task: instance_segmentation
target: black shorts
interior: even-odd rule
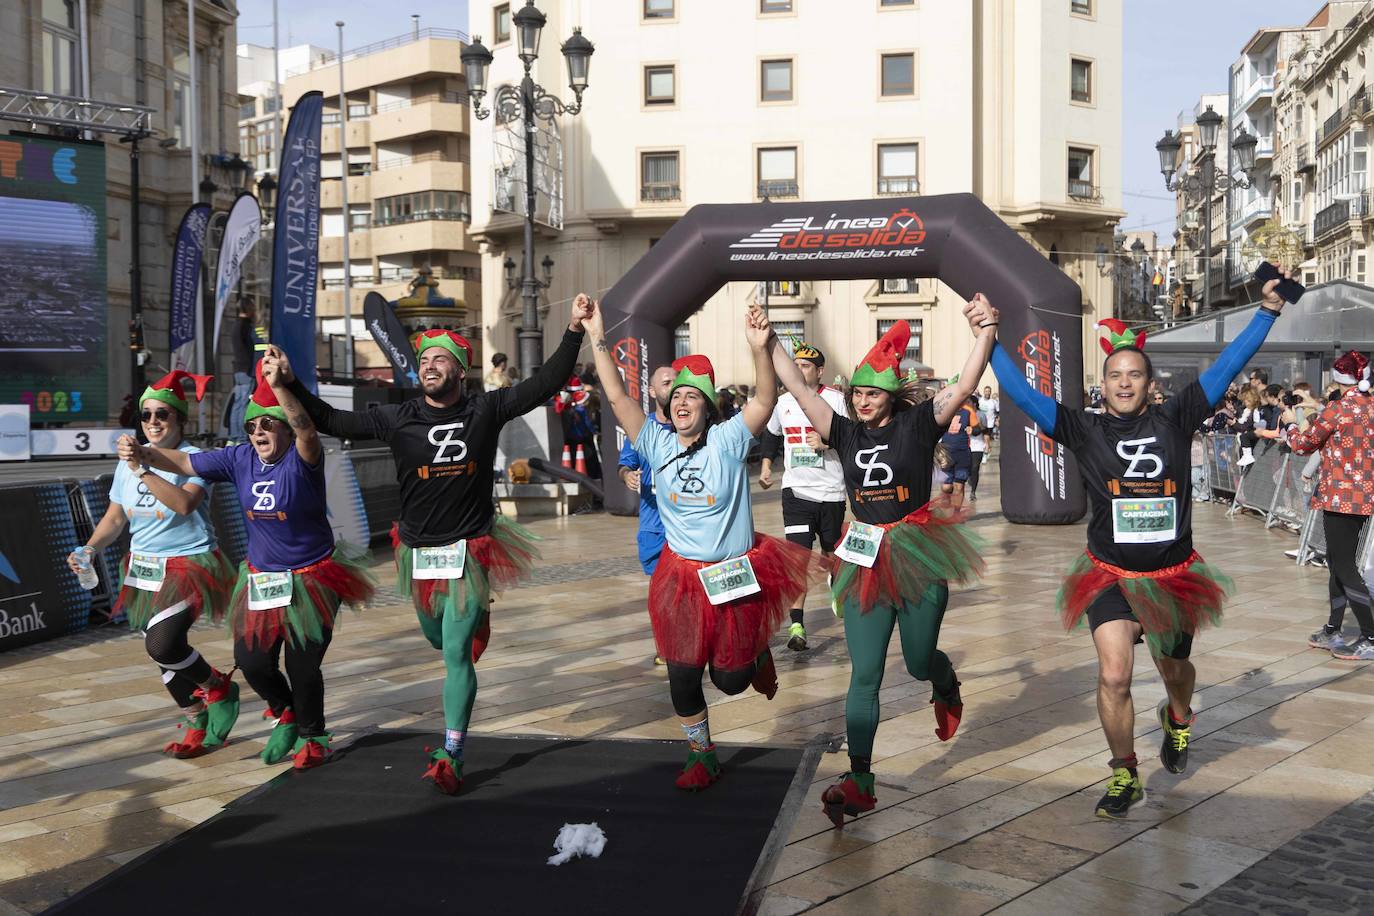
[[[1089,605],[1086,615],[1090,630],[1095,631],[1097,627],[1106,622],[1116,620],[1129,620],[1138,621],[1119,586],[1113,585],[1102,593]],[[1168,657],[1179,660],[1190,658],[1193,639],[1191,634],[1183,633],[1178,643]],[[1138,644],[1144,641],[1142,635],[1134,641]]]
[[[788,541],[811,549],[814,540],[818,538],[822,552],[832,553],[839,541],[845,515],[845,505],[844,501],[828,502],[816,502],[795,496],[791,489],[782,489],[782,503],[785,537]]]

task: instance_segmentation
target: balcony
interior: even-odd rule
[[[645,202],[675,202],[683,199],[680,186],[674,183],[646,183],[641,186],[640,201]]]
[[[458,100],[455,92],[381,106],[387,111],[378,110],[371,120],[371,135],[374,142],[381,143],[436,134],[466,133],[469,127],[468,106]]]
[[[1274,156],[1274,139],[1272,135],[1258,136],[1255,151],[1255,158],[1257,162],[1261,160],[1272,160]]]
[[[349,233],[349,261],[365,260],[372,258],[371,233],[366,230],[355,230]],[[321,236],[319,242],[319,261],[326,263],[343,263],[343,236]]]
[[[470,166],[465,157],[448,156],[440,153],[430,153],[382,162],[372,176],[372,192],[376,199],[429,190],[448,190],[467,191],[470,186]]]
[[[1088,180],[1069,179],[1067,185],[1067,196],[1076,201],[1098,203],[1102,203],[1102,196],[1098,187]]]
[[[1239,102],[1240,110],[1247,111],[1258,102],[1262,100],[1272,100],[1275,84],[1275,78],[1273,74],[1266,76],[1260,76],[1241,92]]]
[[[432,251],[458,251],[468,247],[467,222],[456,218],[444,218],[437,214],[433,217],[416,219],[408,222],[383,225],[375,223],[371,233],[372,252],[380,257],[392,254]]]
[[[1299,173],[1306,171],[1315,171],[1316,167],[1315,158],[1312,151],[1312,144],[1305,142],[1298,146],[1295,155],[1295,170]]]
[[[349,149],[367,148],[371,143],[370,120],[351,118],[345,124],[345,134]],[[321,133],[321,154],[326,156],[339,154],[339,140],[337,113],[332,123],[323,123]]]
[[[758,183],[757,194],[760,199],[793,199],[799,197],[799,186],[797,180],[766,180]]]
[[[1368,212],[1369,192],[1365,192],[1348,200],[1337,201],[1317,213],[1313,226],[1313,242],[1318,241],[1335,232],[1346,228],[1349,221],[1361,218]]]
[[[325,210],[342,209],[342,179],[325,179],[320,182],[321,197],[320,207]],[[370,187],[372,179],[367,176],[348,178],[348,197],[350,205],[370,202],[372,198]]]
[[[386,280],[371,276],[353,276],[351,285],[355,319],[361,316],[363,299],[368,292],[376,292],[388,301],[392,302],[409,295],[409,282],[414,271],[408,271],[406,277]],[[481,283],[476,280],[449,280],[442,283],[439,291],[440,295],[458,300],[460,306],[470,310],[481,307]],[[342,278],[325,281],[317,295],[317,313],[323,317],[335,317],[342,316],[343,295],[342,282]],[[436,277],[441,269],[435,268]]]
[[[1239,207],[1236,216],[1239,225],[1249,225],[1255,222],[1265,221],[1271,218],[1273,214],[1273,204],[1266,196],[1261,195]]]
[[[916,194],[920,192],[918,177],[914,176],[901,176],[879,177],[877,183],[877,195],[893,195]]]
[[[1362,91],[1351,99],[1325,120],[1316,133],[1315,143],[1319,149],[1326,143],[1331,141],[1344,127],[1351,117],[1363,117],[1371,112],[1370,98]]]

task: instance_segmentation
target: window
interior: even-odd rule
[[[679,359],[691,354],[691,336],[689,324],[685,323],[674,328],[674,359]]]
[[[1092,62],[1075,58],[1071,62],[1071,99],[1076,102],[1090,103],[1092,99]]]
[[[760,283],[756,294],[756,298],[762,298],[764,291],[769,296],[796,297],[801,295],[801,282],[794,280],[772,280],[765,283]]]
[[[469,222],[471,218],[469,196],[466,192],[452,191],[425,191],[376,199],[373,203],[372,226],[379,227],[428,220],[455,221]]]
[[[247,120],[256,117],[256,100],[251,100],[240,105],[239,120]]]
[[[355,205],[350,207],[349,218],[349,225],[350,231],[356,231],[369,229],[372,221],[372,212],[370,205]]]
[[[675,152],[655,152],[641,154],[641,201],[676,201],[682,198],[679,180],[679,154]]]
[[[915,0],[881,0],[880,5],[882,7],[893,7],[912,6],[915,4]]]
[[[903,361],[910,360],[920,362],[921,358],[922,321],[918,319],[905,319],[911,329],[911,336],[906,350],[903,357]],[[883,337],[896,323],[896,319],[886,319],[877,321],[877,331],[875,342]]]
[[[354,120],[367,119],[370,115],[370,106],[368,102],[360,102],[348,101],[348,120]]]
[[[793,101],[793,61],[789,59],[778,59],[761,61],[760,82],[760,100],[766,102]]]
[[[511,40],[511,12],[509,2],[495,7],[493,13],[494,18],[493,23],[494,43],[500,44]]]
[[[877,194],[910,194],[919,193],[918,166],[918,145],[914,143],[901,143],[899,144],[879,144],[878,149],[878,171]]]
[[[881,55],[881,96],[911,96],[915,94],[915,66],[913,53],[897,53]]]
[[[1070,0],[1070,9],[1072,13],[1082,15],[1092,15],[1092,0]]]
[[[646,20],[669,19],[675,18],[675,0],[643,0],[643,18]]]
[[[661,66],[646,66],[644,70],[644,100],[646,106],[667,105],[675,104],[675,65],[663,65]]]
[[[799,186],[797,176],[797,147],[777,147],[775,148],[761,148],[757,150],[756,169],[758,180],[758,197],[763,198],[794,198],[799,196]]]
[[[804,321],[798,320],[782,321],[772,320],[770,323],[778,339],[790,356],[793,352],[796,344],[805,340],[806,338]]]
[[[1360,283],[1364,283],[1366,279],[1367,255],[1363,251],[1355,255],[1354,281]]]
[[[1294,181],[1291,186],[1290,213],[1290,222],[1296,224],[1302,222],[1303,186],[1302,181]]]
[[[881,281],[880,293],[887,295],[914,295],[919,293],[919,280],[907,278],[889,278]]]
[[[170,78],[172,97],[172,105],[169,114],[172,120],[170,133],[177,141],[176,145],[181,148],[189,148],[191,144],[189,135],[193,118],[190,79],[190,60],[188,51],[178,48],[173,51]]]
[[[1093,169],[1094,152],[1089,149],[1070,147],[1068,153],[1068,197],[1094,200],[1097,196],[1097,189],[1094,182]]]
[[[76,0],[42,0],[42,87],[45,92],[61,95],[75,95],[77,88],[77,77],[79,73],[77,6]]]
[[[788,13],[793,11],[793,0],[760,0],[760,13],[764,14],[781,13]]]

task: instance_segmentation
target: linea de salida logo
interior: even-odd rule
[[[926,230],[920,217],[910,209],[902,208],[887,216],[840,217],[835,213],[821,223],[813,215],[779,220],[744,237],[730,245],[730,249],[776,250],[832,250],[874,248],[901,249],[922,244],[926,238]]]

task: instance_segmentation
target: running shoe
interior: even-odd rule
[[[756,669],[751,684],[754,689],[771,701],[778,691],[778,682],[776,670],[770,648],[765,648],[756,661]]]
[[[1351,640],[1343,640],[1338,644],[1333,644],[1331,651],[1333,657],[1341,660],[1364,661],[1374,661],[1374,638],[1363,636],[1358,636]]]
[[[1188,721],[1181,725],[1173,724],[1167,697],[1158,706],[1157,713],[1163,732],[1163,738],[1160,755],[1161,761],[1170,772],[1176,774],[1183,773],[1186,768],[1191,726],[1196,719],[1195,715],[1190,714]]]
[[[874,809],[876,805],[875,778],[873,773],[858,773],[848,772],[843,775],[838,782],[826,789],[822,796],[823,810],[836,827],[843,827],[845,815],[853,817]]]
[[[462,776],[462,763],[461,759],[455,762],[453,758],[443,747],[434,750],[431,754],[431,764],[423,774],[422,779],[432,779],[436,790],[447,795],[456,795],[461,787],[463,781]]]
[[[1256,462],[1252,449],[1244,447],[1241,451],[1241,456],[1235,464],[1239,467],[1246,467]]]
[[[1308,646],[1313,648],[1331,650],[1335,648],[1337,644],[1343,642],[1343,636],[1340,628],[1330,628],[1327,624],[1323,626],[1309,636]]]
[[[288,707],[274,722],[274,726],[264,749],[259,756],[265,764],[272,765],[280,762],[294,753],[299,736],[293,712]]]
[[[654,662],[655,666],[665,666],[666,664],[661,656],[656,655],[654,658]]]
[[[214,747],[227,743],[229,734],[236,722],[240,711],[240,694],[238,685],[232,680],[232,671],[227,675],[215,671],[218,682],[216,686],[198,688],[193,694],[205,702],[208,715],[208,720],[204,742],[207,747]]]
[[[317,736],[299,736],[293,748],[293,765],[295,769],[301,770],[313,768],[324,764],[330,759],[332,752],[329,746],[331,735],[327,733]]]
[[[803,623],[791,623],[789,630],[789,639],[787,645],[790,650],[799,652],[808,649],[805,629]]]
[[[1118,767],[1113,769],[1113,774],[1109,782],[1106,792],[1096,807],[1096,816],[1115,819],[1124,818],[1131,807],[1145,799],[1145,792],[1138,776],[1133,776],[1128,768]]]
[[[963,705],[959,689],[960,683],[956,679],[948,695],[942,695],[938,689],[933,689],[932,696],[930,701],[934,706],[937,725],[936,734],[941,741],[946,741],[953,737],[959,725],[962,715]]]
[[[179,740],[170,742],[164,746],[163,752],[178,759],[188,759],[200,756],[208,750],[204,745],[209,714],[203,709],[194,715],[187,715],[183,723],[178,723],[178,729],[185,729]]]
[[[690,750],[686,763],[675,781],[676,787],[689,791],[699,791],[708,787],[720,778],[721,772],[714,743],[701,750]]]

